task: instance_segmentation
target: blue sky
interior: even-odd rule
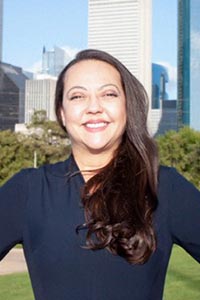
[[[178,0],[152,0],[153,6],[153,10],[152,27],[153,31],[152,35],[153,39],[153,56],[152,58],[154,62],[164,60],[175,66],[177,61],[177,4]]]
[[[3,61],[22,66],[25,68],[29,67],[36,62],[41,59],[41,56],[43,45],[45,45],[47,49],[51,49],[54,45],[61,46],[68,46],[72,48],[87,48],[87,0],[58,0],[54,1],[46,0],[4,0],[4,25],[3,48]]]
[[[41,60],[42,49],[44,44],[48,50],[55,46],[67,46],[73,49],[82,49],[87,47],[88,5],[88,0],[58,0],[54,1],[46,0],[4,0],[3,41],[3,61],[28,69],[32,68],[34,64]],[[176,79],[177,41],[177,0],[152,0],[153,8],[153,43],[152,62],[160,62],[168,66],[170,78],[173,83]]]

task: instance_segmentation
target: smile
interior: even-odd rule
[[[99,122],[101,123],[86,123],[85,126],[89,128],[96,128],[94,129],[98,128],[101,128],[107,126],[108,123],[104,122]]]

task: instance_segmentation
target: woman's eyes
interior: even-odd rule
[[[85,96],[80,94],[76,95],[74,95],[70,96],[70,100],[80,100],[85,98]]]
[[[114,92],[105,92],[103,95],[103,97],[112,98],[118,97],[118,94]]]
[[[97,95],[98,98],[100,96],[102,98],[110,99],[114,98],[119,96],[118,95],[117,93],[112,91],[107,91],[109,92],[104,92],[99,95],[99,96]],[[70,100],[82,100],[90,97],[88,96],[90,95],[85,96],[87,95],[81,94],[74,94],[70,96],[69,99]]]

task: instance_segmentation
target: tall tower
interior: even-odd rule
[[[51,50],[46,51],[46,49],[47,48],[43,47],[42,60],[42,73],[44,74],[48,74],[54,76],[58,76],[59,74],[70,60],[73,58],[76,53],[76,51],[71,51],[67,48],[63,48],[55,46],[53,46],[55,47]]]
[[[151,98],[151,49],[152,37],[151,39],[152,31],[151,25],[152,5],[151,0],[89,0],[88,37],[88,47],[91,48],[103,50],[108,52],[117,58],[139,79],[146,89],[150,100]]]
[[[200,112],[200,84],[199,86],[200,78],[200,21],[199,23],[200,15],[200,0],[179,0],[178,3],[178,115],[179,127],[186,125],[191,127],[197,130],[200,130],[200,118],[199,120]]]
[[[2,60],[2,56],[3,40],[3,0],[0,0],[0,63]]]

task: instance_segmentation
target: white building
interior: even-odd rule
[[[88,37],[88,47],[90,48],[103,50],[108,52],[120,60],[142,83],[146,89],[150,99],[151,97],[151,63],[152,41],[152,26],[151,22],[152,10],[152,0],[89,0]]]
[[[25,94],[25,123],[30,123],[34,111],[41,110],[45,110],[47,114],[47,118],[50,120],[54,120],[56,119],[54,111],[55,90],[56,86],[57,78],[53,77],[49,77],[41,76],[36,79],[26,81]]]
[[[0,0],[0,61],[2,61],[2,56],[3,40],[3,0]]]
[[[155,110],[151,110],[152,90],[152,0],[89,0],[88,3],[89,7],[88,28],[88,48],[99,49],[108,52],[120,60],[144,86],[147,92],[149,99],[149,129],[151,134],[154,135],[157,131],[162,113],[162,109]]]

